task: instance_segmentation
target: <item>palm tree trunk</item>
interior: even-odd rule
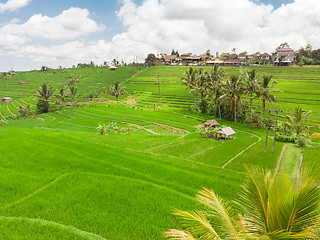
[[[118,107],[118,97],[116,97],[117,105],[117,109]]]
[[[262,129],[262,120],[263,110],[264,110],[262,106],[261,111],[260,123],[261,121],[260,126]]]
[[[252,122],[252,114],[253,116],[252,109],[253,101],[252,96],[252,92],[250,95],[250,122]]]
[[[219,103],[218,107],[219,111],[219,115],[220,119],[222,118],[221,113],[221,107]]]
[[[193,94],[194,102],[194,106],[197,111],[199,111],[199,110],[196,100],[195,94],[196,93],[192,92]]]

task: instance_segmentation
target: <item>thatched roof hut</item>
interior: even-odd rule
[[[112,71],[116,70],[118,68],[115,66],[111,66],[108,68]]]
[[[5,97],[1,99],[1,102],[8,102],[13,101],[13,98],[9,97]]]
[[[215,127],[220,125],[214,118],[213,120],[209,120],[205,122],[204,121],[205,127],[210,127],[215,128]]]
[[[223,136],[224,136],[225,139],[229,139],[230,137],[231,136],[236,133],[231,127],[226,127],[222,128],[215,133],[220,134]]]

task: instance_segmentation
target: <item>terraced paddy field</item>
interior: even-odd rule
[[[311,112],[309,123],[313,125],[320,122],[320,67],[260,67],[255,68],[258,72],[258,76],[267,75],[272,75],[274,80],[278,82],[274,90],[279,90],[283,92],[274,93],[280,101],[276,104],[276,108],[284,112],[280,114],[280,120],[285,120],[286,115],[292,113],[295,108],[299,106],[306,110]],[[185,72],[190,67],[178,66],[158,66],[143,72],[126,82],[126,88],[137,93],[145,92],[140,99],[139,104],[163,104],[172,107],[187,107],[193,104],[193,100],[191,94],[181,84],[181,78]],[[223,67],[226,73],[225,80],[229,78],[233,74],[239,74],[239,67]],[[253,103],[257,113],[259,113],[261,108],[261,104],[258,100]],[[209,70],[211,67],[201,67]],[[145,94],[146,90],[149,94]],[[268,107],[273,108],[270,105]]]
[[[0,127],[0,239],[164,239],[163,232],[170,228],[180,228],[179,223],[171,213],[175,209],[191,210],[196,208],[194,196],[202,187],[213,189],[225,199],[234,199],[245,177],[244,164],[257,164],[271,170],[276,168],[296,173],[299,163],[299,157],[301,150],[292,145],[276,144],[272,154],[271,138],[269,138],[268,152],[264,154],[265,130],[222,120],[217,120],[223,125],[232,127],[236,133],[231,141],[218,141],[202,138],[197,127],[213,117],[189,112],[185,108],[192,100],[178,81],[185,68],[173,68],[159,67],[163,74],[167,73],[170,84],[160,87],[161,95],[157,95],[158,86],[152,83],[148,91],[143,91],[143,85],[132,83],[136,80],[148,79],[148,74],[157,75],[158,68],[147,69],[131,79],[129,78],[139,70],[135,69],[121,79],[126,82],[127,90],[137,102],[136,108],[123,104],[118,108],[106,101],[112,99],[104,94],[99,101],[87,102],[81,107],[63,109],[26,119],[8,120],[8,125]],[[100,124],[108,124],[112,121],[120,126],[130,126],[136,130],[130,134],[114,134],[100,135],[96,128]],[[24,95],[15,95],[14,102],[1,105],[1,113],[5,110],[15,112],[16,105],[37,102],[29,92]],[[319,148],[304,148],[304,162],[318,166]],[[105,82],[110,84],[122,77],[116,75],[112,78],[105,78]],[[168,106],[163,110],[156,110],[153,104]],[[166,87],[170,94],[165,94]]]
[[[196,127],[210,117],[185,115],[189,112],[172,110],[162,111],[149,111],[125,108],[114,108],[99,106],[85,108],[67,109],[42,115],[41,117],[9,121],[6,126],[0,128],[1,195],[0,204],[0,237],[6,239],[22,239],[26,236],[31,239],[163,239],[162,232],[169,228],[180,227],[170,212],[174,209],[193,209],[195,203],[193,197],[201,187],[212,188],[220,195],[227,199],[234,199],[245,176],[243,164],[258,164],[270,169],[275,168],[283,144],[277,142],[274,154],[268,146],[268,153],[264,155],[264,131],[258,128],[252,128],[230,122],[220,122],[233,127],[237,133],[232,140],[222,142],[202,138]],[[136,130],[131,134],[118,134],[100,135],[96,129],[97,125],[112,121],[120,124],[133,126]],[[311,162],[316,159],[317,149],[308,149]],[[299,159],[294,159],[294,165],[298,165]]]

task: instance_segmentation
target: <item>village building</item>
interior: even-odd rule
[[[237,67],[241,66],[241,62],[238,60],[226,60],[223,62],[223,66],[237,66]]]
[[[273,59],[274,65],[279,66],[289,66],[297,63],[297,56],[294,50],[290,48],[286,47],[286,48],[277,49],[276,53],[274,53],[272,57]]]
[[[164,59],[164,63],[167,65],[171,65],[177,61],[177,57],[179,56],[176,55],[165,55]]]
[[[260,60],[263,62],[261,63],[267,64],[271,63],[271,55],[265,52],[266,53],[264,53],[260,55]]]

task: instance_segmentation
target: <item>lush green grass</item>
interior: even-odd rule
[[[212,117],[187,111],[184,108],[192,104],[192,97],[179,82],[186,67],[167,67],[163,66],[149,69],[130,79],[139,69],[129,68],[115,72],[104,69],[78,69],[68,70],[64,73],[19,73],[7,82],[12,88],[10,94],[15,97],[15,101],[1,106],[0,110],[2,114],[7,116],[11,113],[18,113],[16,107],[27,103],[36,104],[32,94],[42,81],[48,81],[53,86],[66,82],[70,76],[74,78],[81,74],[81,80],[77,85],[83,93],[81,99],[86,100],[85,93],[92,84],[93,89],[101,89],[99,86],[129,79],[126,85],[128,91],[137,102],[137,107],[133,108],[122,104],[117,109],[111,102],[87,102],[80,108],[68,108],[26,119],[10,120],[5,127],[0,128],[0,238],[5,239],[163,239],[162,233],[168,228],[180,228],[179,224],[171,213],[173,209],[194,209],[195,202],[193,198],[197,191],[203,187],[210,188],[226,199],[234,199],[245,176],[243,164],[257,164],[272,170],[275,166],[283,144],[276,142],[275,153],[271,152],[273,138],[269,138],[268,152],[264,155],[265,130],[223,120],[218,120],[221,124],[232,127],[236,132],[232,140],[222,142],[201,138],[197,126]],[[131,134],[114,134],[100,135],[96,128],[100,124],[109,124],[109,122],[134,126],[137,130]],[[298,72],[302,69],[287,68],[289,72],[283,73],[281,68],[260,68],[261,73],[269,72],[280,78],[287,84],[293,70]],[[304,148],[305,162],[317,164],[319,148]],[[9,83],[13,79],[20,81],[20,77],[31,84],[22,86]],[[286,161],[287,171],[296,170],[296,162]],[[317,69],[310,75],[301,73],[306,80],[317,77]],[[170,106],[156,112],[154,104]],[[238,68],[226,68],[228,75],[237,72]],[[288,151],[284,154],[288,159],[296,156]],[[157,87],[158,74],[161,83],[159,96]],[[310,91],[310,96],[317,101],[317,95]],[[108,100],[109,96],[105,94],[101,98]],[[295,93],[294,98],[301,96]]]

